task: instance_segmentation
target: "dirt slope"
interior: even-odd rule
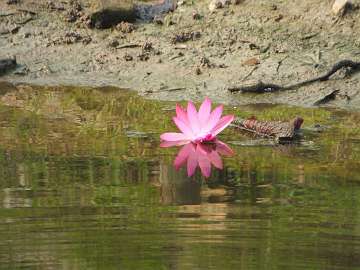
[[[21,82],[52,85],[64,84],[99,85],[110,85],[133,89],[151,98],[176,100],[183,99],[200,99],[206,95],[219,102],[231,104],[262,103],[283,103],[306,106],[311,106],[328,94],[335,90],[339,90],[334,99],[324,105],[353,109],[360,108],[360,73],[348,75],[340,71],[328,81],[318,83],[295,90],[274,94],[270,93],[258,95],[240,94],[232,94],[227,90],[230,86],[247,84],[259,81],[287,84],[326,72],[337,60],[346,59],[360,61],[360,11],[355,7],[342,17],[335,17],[331,11],[332,0],[305,0],[301,1],[281,0],[246,0],[237,5],[232,5],[211,13],[208,8],[209,1],[189,1],[161,19],[163,24],[138,22],[134,31],[127,33],[125,26],[105,30],[89,29],[86,25],[86,16],[80,17],[69,23],[68,14],[71,7],[70,3],[49,5],[48,1],[38,0],[15,5],[6,5],[3,0],[0,4],[0,58],[15,55],[20,66],[16,71],[0,78],[12,82]],[[93,8],[90,3],[82,3],[82,12],[87,15]]]

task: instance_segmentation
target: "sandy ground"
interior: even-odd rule
[[[15,83],[30,83],[44,85],[84,85],[91,86],[108,85],[133,89],[150,98],[168,100],[194,99],[199,100],[206,95],[218,102],[234,105],[254,103],[282,103],[294,105],[310,106],[334,90],[340,90],[335,98],[323,105],[357,110],[360,106],[360,72],[347,77],[345,72],[339,72],[328,81],[317,83],[291,91],[253,95],[241,93],[233,94],[228,91],[229,86],[244,85],[259,81],[286,84],[309,78],[326,72],[336,62],[343,59],[360,60],[360,10],[355,8],[346,13],[342,18],[331,13],[332,0],[305,0],[301,1],[283,0],[245,0],[239,4],[216,10],[212,14],[208,8],[209,1],[187,1],[172,13],[166,15],[162,25],[155,23],[136,23],[136,29],[129,34],[115,28],[103,30],[90,29],[79,19],[75,22],[66,21],[68,5],[64,0],[61,5],[49,5],[47,1],[28,1],[15,5],[8,5],[1,1],[0,6],[0,58],[16,56],[19,68],[13,72],[7,74],[0,79]],[[91,9],[90,5],[83,4],[84,13]],[[186,37],[191,39],[183,42],[178,37]]]

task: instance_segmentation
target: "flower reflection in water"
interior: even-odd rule
[[[183,146],[179,151],[174,161],[174,165],[177,170],[186,165],[187,169],[187,173],[189,177],[194,174],[197,167],[199,166],[203,176],[209,177],[211,173],[211,165],[219,169],[223,169],[223,164],[221,156],[232,156],[234,153],[232,149],[227,145],[219,140],[215,140],[215,141],[207,143],[193,143],[191,142]]]

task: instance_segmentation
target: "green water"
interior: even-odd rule
[[[236,151],[236,156],[224,159],[224,171],[214,171],[206,182],[199,172],[191,179],[187,179],[185,170],[175,171],[171,163],[178,149],[162,149],[158,147],[160,133],[177,130],[170,120],[174,112],[174,104],[149,101],[119,89],[47,88],[20,86],[16,88],[3,83],[0,97],[0,269],[360,269],[360,114],[313,108],[306,109],[281,107],[252,106],[226,109],[242,116],[256,115],[263,119],[289,119],[298,114],[305,118],[303,140],[294,145],[275,146],[229,129],[219,137]],[[312,128],[317,123],[321,128]]]

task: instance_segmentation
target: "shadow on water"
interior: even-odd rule
[[[175,104],[145,100],[129,92],[113,88],[90,89],[65,87],[49,88],[20,85],[16,87],[2,83],[0,102],[0,269],[200,269],[360,269],[360,114],[311,108],[305,109],[284,106],[227,108],[243,117],[255,114],[262,119],[284,120],[300,114],[305,120],[302,142],[293,145],[277,146],[228,129],[220,138],[229,143],[236,153],[233,157],[224,157],[224,171],[214,170],[206,182],[198,170],[190,179],[183,168],[176,172],[172,165],[177,149],[159,149],[159,133],[176,130],[171,121]]]

